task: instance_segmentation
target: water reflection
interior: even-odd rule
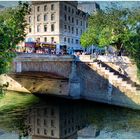
[[[53,97],[40,97],[34,98],[34,95],[12,94],[6,94],[5,99],[4,98],[0,100],[0,139],[9,139],[13,138],[15,139],[24,138],[29,139],[33,138],[37,139],[62,138],[111,138],[140,138],[140,111],[117,107],[105,105],[106,104],[99,104],[87,101],[75,101],[69,100]]]
[[[27,119],[26,123],[29,127],[29,135],[31,135],[33,139],[34,138],[38,139],[39,138],[77,138],[77,131],[83,128],[89,123],[87,118],[88,116],[88,112],[86,112],[85,107],[81,105],[77,105],[77,106],[74,105],[69,102],[65,103],[63,102],[51,103],[47,102],[49,103],[39,104],[29,109],[28,114],[29,114]]]

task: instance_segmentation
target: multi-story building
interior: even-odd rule
[[[78,2],[74,1],[33,1],[31,5],[31,12],[29,16],[27,18],[29,25],[27,29],[26,43],[27,42],[39,40],[42,42],[57,43],[55,44],[66,45],[67,47],[68,48],[73,47],[73,49],[77,49],[81,48],[80,42],[80,38],[81,34],[86,30],[87,24],[88,14],[82,11],[77,8]]]
[[[89,14],[91,14],[95,12],[100,9],[100,5],[96,2],[94,1],[90,1],[86,2],[88,1],[82,1],[84,2],[79,2],[78,5],[78,9],[79,9]]]

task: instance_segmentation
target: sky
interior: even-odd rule
[[[114,0],[110,1],[103,0],[101,1],[95,1],[99,4],[100,4],[101,9],[105,9],[105,7],[110,7],[114,2],[120,6],[121,7],[129,8],[132,7],[140,7],[140,1],[112,1]],[[2,5],[6,7],[16,6],[15,5],[19,2],[17,1],[11,1],[5,0],[7,1],[2,1],[0,0],[0,5]],[[93,0],[89,0],[91,1]]]

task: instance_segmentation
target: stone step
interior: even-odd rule
[[[134,87],[130,86],[132,87],[127,86],[126,88],[131,90],[132,92],[136,92],[136,90],[137,92],[136,87]]]
[[[99,75],[100,74],[102,76],[106,75],[105,74],[103,71],[99,70],[97,71]]]

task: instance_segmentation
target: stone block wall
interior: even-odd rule
[[[49,62],[22,62],[22,72],[32,71],[45,72],[51,73],[61,76],[66,77],[68,78],[71,71],[71,62],[61,62],[57,61],[59,62],[47,61]]]
[[[68,91],[69,87],[68,80],[63,78],[58,78],[47,76],[40,76],[41,73],[37,74],[25,73],[27,74],[23,73],[25,74],[11,74],[7,75],[5,74],[0,76],[0,85],[5,84],[6,84],[8,81],[9,85],[7,89],[8,90],[20,92],[31,93],[49,94],[57,95],[62,96],[68,96],[69,92]]]
[[[77,68],[78,76],[80,77],[81,91],[81,96],[82,98],[94,101],[105,103],[122,106],[127,107],[140,109],[140,95],[138,94],[121,92],[119,89],[119,87],[112,85],[110,81],[106,78],[102,76],[95,70],[91,68],[88,64],[88,63],[77,62]],[[109,86],[111,85],[112,90],[110,92],[109,90]]]

